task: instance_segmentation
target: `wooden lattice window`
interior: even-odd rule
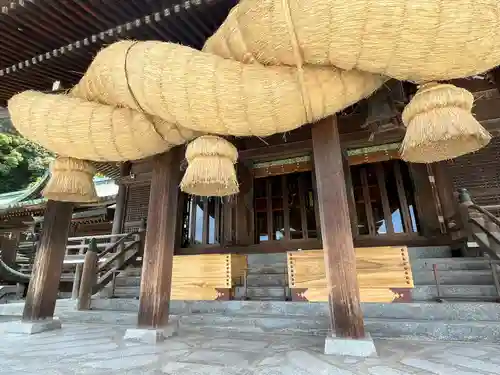
[[[218,197],[202,197],[185,195],[183,209],[182,224],[181,247],[190,247],[198,245],[213,245],[221,243],[222,233],[222,199]]]
[[[254,182],[254,202],[256,243],[269,241],[311,239],[318,237],[316,204],[313,184],[312,173],[308,171],[261,178],[256,178]]]
[[[352,198],[354,202],[356,221],[354,231],[354,236],[361,235],[376,236],[385,235],[418,234],[419,230],[418,216],[415,202],[413,185],[407,165],[399,160],[381,162],[351,166],[350,170],[352,183]]]

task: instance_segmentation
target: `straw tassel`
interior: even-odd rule
[[[234,164],[236,163],[238,154],[236,149],[231,143],[224,139],[216,136],[201,136],[193,141],[187,146],[186,153],[186,158],[188,162],[188,166],[181,182],[181,190],[189,194],[201,196],[226,196],[238,193],[239,189]]]
[[[51,166],[51,176],[49,181],[43,192],[43,196],[48,199],[57,201],[74,202],[82,203],[85,202],[96,202],[98,198],[93,181],[93,177],[96,172],[95,168],[88,161],[66,157],[57,157],[53,162]]]
[[[404,161],[419,163],[429,163],[447,160],[478,150],[486,146],[491,141],[491,134],[476,120],[471,112],[473,105],[473,95],[468,91],[450,84],[429,83],[421,86],[414,97],[403,111],[402,118],[403,122],[407,128],[406,134],[401,147],[401,157]]]

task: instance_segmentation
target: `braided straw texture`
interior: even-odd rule
[[[271,0],[242,0],[231,12],[222,26],[207,42],[204,50],[224,57],[242,61],[256,60],[265,65],[296,65],[288,23],[292,23],[305,64],[331,65],[344,69],[358,69],[368,72],[387,75],[396,79],[422,82],[463,77],[486,71],[498,65],[500,61],[500,4],[497,0]],[[286,14],[291,14],[291,20],[287,21]]]
[[[306,66],[303,71],[304,87],[302,91],[298,79],[298,69],[294,67],[267,67],[230,60],[175,44],[151,41],[136,43],[129,41],[121,41],[102,50],[96,57],[85,75],[72,91],[73,95],[111,105],[140,109],[191,130],[211,134],[241,136],[266,136],[276,133],[288,131],[335,113],[369,95],[381,86],[386,79],[379,76],[357,71],[345,71],[331,67]],[[127,74],[129,78],[127,83],[123,60],[128,53]],[[310,105],[311,114],[309,119],[304,108]],[[303,100],[302,92],[308,96]]]
[[[88,159],[96,161],[120,161],[140,159],[164,152],[173,147],[195,138],[196,133],[186,129],[179,130],[176,126],[157,117],[151,118],[132,109],[114,107],[67,96],[68,95],[45,94],[32,91],[26,91],[13,97],[9,102],[9,109],[11,118],[17,129],[23,136],[34,140],[44,147],[60,155],[81,159]]]
[[[96,202],[98,198],[92,176],[96,173],[95,169],[89,162],[72,158],[64,157],[58,157],[51,163],[51,175],[49,180],[42,193],[45,198],[59,201],[76,202]]]
[[[219,137],[213,136],[201,136],[188,145],[186,151],[186,158],[189,164],[181,182],[181,188],[185,193],[201,196],[225,196],[236,194],[239,190],[234,164],[237,159],[237,150],[231,143]]]
[[[333,114],[371,94],[387,80],[386,76],[417,81],[440,80],[465,76],[484,71],[500,63],[499,34],[499,0],[241,0],[221,27],[207,43],[203,52],[170,43],[122,41],[107,47],[98,54],[85,75],[68,96],[31,93],[18,94],[8,103],[13,122],[23,135],[62,155],[99,161],[117,161],[141,158],[168,150],[173,145],[188,141],[200,133],[239,136],[265,136],[291,130]]]
[[[428,84],[422,86],[403,112],[402,119],[407,129],[401,148],[401,156],[403,160],[419,163],[430,163],[454,158],[480,149],[490,142],[491,136],[473,116],[471,112],[473,101],[473,95],[466,90],[452,85],[444,84]]]

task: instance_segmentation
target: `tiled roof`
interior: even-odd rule
[[[47,172],[37,183],[25,189],[19,191],[0,194],[0,215],[19,210],[34,210],[43,209],[46,201],[47,200],[40,195],[48,180],[50,174]],[[105,177],[95,177],[94,182],[99,200],[97,203],[110,201],[114,200],[118,191],[118,186],[112,179]]]

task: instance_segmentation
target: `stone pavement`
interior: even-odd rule
[[[221,332],[215,334],[183,333],[161,344],[153,345],[126,342],[122,340],[125,328],[100,325],[68,324],[64,325],[62,330],[27,336],[0,334],[0,374],[17,375],[67,375],[76,374],[109,375],[182,375],[361,375],[446,374],[459,375],[500,374],[500,345],[477,343],[472,344],[424,342],[397,340],[376,340],[379,357],[363,359],[348,357],[324,356],[322,352],[324,339],[318,337],[270,336]]]

